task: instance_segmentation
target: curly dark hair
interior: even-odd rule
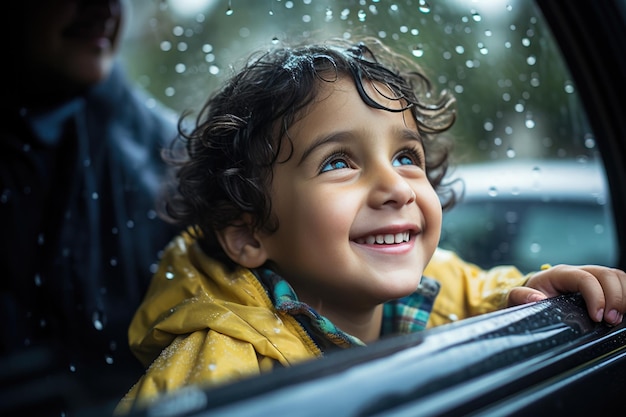
[[[185,133],[181,123],[188,114],[181,117],[179,140],[183,142],[186,151],[182,157],[171,148],[165,158],[177,167],[175,184],[166,198],[166,215],[173,221],[192,228],[205,253],[230,264],[214,233],[229,225],[242,225],[242,216],[247,212],[253,223],[249,227],[272,232],[278,228],[277,219],[272,218],[272,206],[269,196],[273,167],[283,146],[292,146],[287,131],[301,113],[315,98],[321,83],[333,82],[342,77],[352,77],[361,98],[370,107],[395,112],[409,110],[416,121],[425,148],[427,177],[440,196],[444,209],[454,204],[455,196],[451,188],[442,183],[447,170],[450,142],[442,139],[439,134],[449,129],[455,121],[454,97],[445,91],[435,98],[428,78],[415,62],[393,52],[376,39],[368,39],[357,43],[340,40],[292,47],[282,47],[255,54],[224,86],[210,97],[198,115],[195,126],[190,133]],[[364,80],[374,81],[386,86],[402,104],[401,109],[382,106],[367,94],[363,86]]]

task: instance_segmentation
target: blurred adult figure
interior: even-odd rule
[[[13,412],[37,414],[44,410],[53,415],[71,415],[72,409],[119,398],[143,371],[128,349],[127,330],[131,318],[142,297],[162,250],[176,231],[157,217],[155,203],[165,169],[159,151],[176,136],[176,115],[163,109],[147,108],[147,97],[127,80],[115,58],[122,32],[124,5],[118,0],[24,0],[12,3],[2,30],[8,50],[4,55],[5,74],[1,104],[0,143],[0,353],[0,414]]]

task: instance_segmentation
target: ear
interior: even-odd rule
[[[224,251],[231,260],[240,265],[247,268],[255,268],[259,267],[265,263],[267,259],[267,254],[263,246],[252,227],[251,222],[249,217],[242,219],[241,224],[228,226],[216,232],[218,240]]]

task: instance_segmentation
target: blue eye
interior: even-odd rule
[[[327,162],[322,165],[321,172],[325,172],[333,170],[350,168],[348,164],[345,160],[341,159],[334,159]]]
[[[410,165],[414,165],[423,168],[423,154],[415,148],[407,148],[400,151],[397,155],[392,161],[392,166],[397,167]]]
[[[393,159],[392,164],[395,168],[396,167],[404,165],[416,165],[416,162],[410,156],[406,155],[402,155]]]

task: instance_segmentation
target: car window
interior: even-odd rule
[[[292,40],[373,35],[423,65],[438,90],[451,89],[458,98],[458,120],[449,134],[454,141],[450,179],[463,178],[466,189],[455,187],[463,197],[455,208],[445,214],[441,246],[458,252],[462,257],[485,268],[501,263],[514,264],[526,271],[538,269],[543,262],[615,264],[617,247],[604,171],[595,140],[573,80],[542,14],[533,2],[518,0],[458,0],[441,2],[418,0],[379,1],[375,0],[345,1],[315,0],[257,1],[169,1],[135,0],[129,3],[131,13],[122,55],[129,74],[158,100],[177,111],[198,110],[207,97],[253,50]],[[581,172],[598,188],[579,187],[569,172]],[[497,164],[519,163],[525,166],[506,176]],[[565,189],[571,194],[566,202],[562,195]]]

